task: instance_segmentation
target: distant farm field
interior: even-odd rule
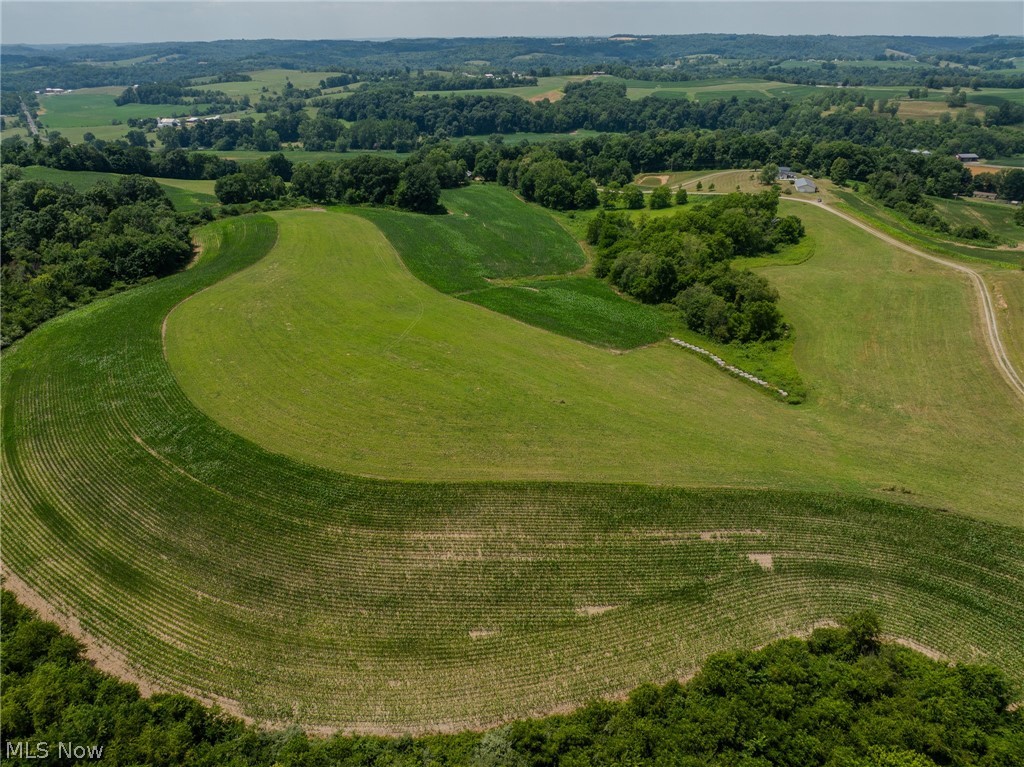
[[[2,369],[5,568],[89,636],[102,657],[157,688],[192,693],[264,722],[394,733],[482,726],[621,693],[642,681],[685,677],[714,649],[754,646],[871,605],[889,630],[956,660],[996,663],[1017,683],[1024,681],[1024,654],[1017,639],[1024,619],[1024,532],[1018,527],[838,492],[675,488],[578,482],[667,459],[675,477],[710,485],[724,478],[809,475],[820,469],[820,453],[852,478],[861,463],[892,487],[871,492],[903,501],[948,499],[964,512],[1020,524],[1019,497],[1009,487],[1021,419],[972,340],[966,285],[850,230],[846,248],[826,248],[802,264],[772,271],[801,330],[797,359],[820,384],[817,406],[799,410],[771,401],[665,344],[622,355],[597,350],[440,294],[412,278],[387,240],[367,220],[337,212],[296,211],[220,221],[200,231],[205,250],[194,268],[52,320],[6,352]],[[352,477],[282,456],[301,440],[359,467],[374,465],[381,442],[364,439],[360,411],[375,418],[391,477],[429,464],[431,481],[395,482]],[[251,423],[266,418],[277,428],[278,407],[313,412],[336,429],[329,445],[305,422],[269,451],[254,445]],[[260,362],[285,380],[277,405],[261,395]],[[250,424],[233,434],[196,408],[192,400],[226,424],[225,409],[246,410]],[[807,226],[826,234],[830,216],[810,208]],[[423,452],[431,432],[445,441],[440,452]],[[535,465],[542,482],[510,481]],[[456,472],[478,479],[467,484],[437,481]],[[829,293],[841,303],[814,323]],[[576,484],[551,482],[563,465]],[[493,459],[502,482],[483,482]],[[954,455],[961,493],[947,469]]]
[[[126,123],[129,118],[154,118],[190,114],[193,107],[189,105],[128,104],[118,107],[113,99],[125,89],[123,87],[112,88],[84,89],[65,94],[40,96],[40,121],[48,128],[63,131],[70,128],[85,128],[111,125],[111,121],[116,119],[126,124],[119,126],[122,134],[128,129]]]
[[[417,95],[443,94],[448,95],[502,95],[517,96],[526,100],[537,101],[546,98],[552,101],[558,101],[564,94],[565,85],[571,82],[577,82],[595,79],[587,74],[578,76],[561,76],[541,77],[537,78],[537,85],[518,86],[514,87],[441,91],[427,91],[417,92]]]
[[[817,91],[814,86],[797,85],[768,80],[750,79],[723,78],[710,80],[670,82],[658,81],[626,80],[627,94],[630,98],[637,99],[649,96],[669,98],[686,98],[697,101],[727,100],[734,97],[743,100],[752,98],[785,97],[796,99]]]
[[[322,79],[339,73],[322,71],[307,72],[287,69],[263,69],[245,73],[252,79],[248,81],[210,83],[203,83],[200,78],[199,84],[191,86],[203,89],[221,91],[232,97],[249,96],[255,102],[263,92],[280,95],[289,81],[295,87],[301,89],[317,88]]]
[[[191,180],[160,178],[153,178],[163,189],[177,210],[184,212],[195,210],[205,206],[220,205],[214,191],[215,182],[211,180]],[[65,171],[42,166],[31,166],[23,169],[24,178],[37,179],[54,183],[69,183],[78,191],[85,191],[101,181],[116,181],[122,174],[85,171]]]

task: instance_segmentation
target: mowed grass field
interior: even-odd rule
[[[1015,270],[989,267],[980,269],[989,287],[999,323],[1002,330],[1002,339],[1008,355],[1017,370],[1024,370],[1024,270]]]
[[[794,267],[774,267],[770,278],[782,294],[781,308],[797,329],[796,359],[811,393],[808,406],[789,408],[724,375],[711,376],[705,363],[666,343],[618,356],[447,298],[416,279],[416,240],[395,238],[386,221],[380,222],[391,243],[373,227],[345,214],[300,212],[280,215],[281,245],[259,265],[183,304],[168,320],[168,355],[180,383],[197,404],[222,424],[270,450],[332,470],[406,479],[545,479],[768,487],[884,494],[894,485],[909,490],[911,500],[1011,523],[1021,522],[1018,449],[1024,440],[1024,408],[995,372],[979,332],[973,293],[957,275],[895,250],[812,206],[793,206],[819,241],[841,243]],[[372,257],[344,257],[358,241]],[[404,263],[391,244],[409,256]]]
[[[337,72],[315,71],[304,71],[273,68],[246,72],[252,79],[247,81],[204,83],[201,77],[192,87],[207,90],[216,90],[233,97],[250,96],[255,102],[262,93],[281,94],[289,81],[295,88],[304,89],[319,87],[319,82],[327,77],[338,74]],[[350,88],[357,87],[353,84]]]
[[[638,99],[650,96],[666,98],[685,98],[698,101],[728,100],[735,97],[741,100],[770,97],[797,99],[817,91],[814,86],[798,85],[769,80],[755,79],[721,78],[717,79],[674,82],[633,80],[625,80],[628,98]]]
[[[214,192],[215,180],[193,180],[158,178],[152,178],[159,184],[174,206],[176,210],[184,212],[194,211],[206,206],[216,206],[220,204]],[[87,171],[67,171],[41,166],[31,166],[23,168],[23,176],[27,179],[36,179],[54,183],[69,183],[78,191],[88,190],[101,181],[115,182],[123,174]]]
[[[452,443],[527,434],[541,462],[552,463],[542,421],[560,409],[606,417],[600,436],[586,425],[560,460],[602,451],[635,465],[637,448],[664,456],[661,441],[674,440],[677,459],[714,482],[722,456],[694,439],[731,407],[733,446],[752,467],[795,452],[764,413],[800,419],[800,411],[767,400],[675,350],[660,347],[620,356],[601,352],[441,295],[411,278],[384,237],[366,220],[344,214],[297,211],[220,221],[202,230],[204,253],[193,268],[52,320],[5,353],[2,371],[5,565],[92,639],[94,648],[160,688],[196,694],[262,721],[392,733],[480,726],[621,693],[641,682],[685,676],[713,650],[754,646],[870,605],[879,611],[890,633],[922,643],[952,659],[993,662],[1023,681],[1024,531],[948,513],[834,493],[540,482],[392,482],[355,478],[269,452],[214,422],[193,404],[174,379],[210,347],[192,347],[193,318],[213,318],[206,336],[233,336],[239,344],[211,366],[242,377],[204,394],[242,400],[251,421],[271,415],[263,398],[238,399],[236,388],[252,381],[243,356],[254,349],[241,324],[275,354],[276,375],[290,377],[289,400],[323,401],[336,381],[348,381],[352,409],[376,413],[376,430],[402,442],[405,417],[446,429]],[[830,383],[827,396],[867,420],[895,394],[929,408],[931,399],[965,392],[964,412],[987,407],[989,437],[1009,461],[1004,437],[1013,416],[972,353],[923,396],[890,368],[899,353],[910,366],[943,354],[943,336],[968,312],[956,309],[961,286],[886,251],[872,253],[854,241],[848,253],[829,252],[802,281],[797,266],[784,289],[789,301],[822,284],[864,307],[852,333],[837,313],[803,331],[816,372],[853,344],[862,364],[885,376],[886,383],[847,404],[844,393],[864,382]],[[946,432],[942,467],[975,490],[971,471],[994,455],[959,455],[959,437]],[[584,400],[603,376],[619,386],[639,373],[644,399]],[[839,465],[858,462],[855,445],[831,434],[819,446]],[[338,433],[334,453],[376,450],[348,428]],[[444,372],[453,401],[432,412],[435,369]],[[900,331],[874,339],[872,317],[880,304]],[[919,320],[939,323],[937,342],[918,352]],[[434,456],[432,473],[440,477],[458,470],[460,456]],[[892,433],[896,451],[924,457],[926,446]],[[409,400],[383,401],[395,388],[377,388],[382,378],[404,382]],[[991,494],[981,493],[964,505],[991,516]],[[318,354],[331,359],[303,370],[289,364]],[[509,452],[504,476],[515,476],[523,456]],[[478,358],[507,367],[476,377]],[[952,430],[970,425],[941,402]],[[810,451],[801,457],[804,474],[820,468]],[[163,322],[170,311],[166,338],[172,366],[162,356]],[[652,420],[642,414],[673,407],[673,417]],[[870,273],[891,271],[878,293]],[[920,302],[906,300],[909,287],[925,291]],[[231,303],[238,288],[248,296],[243,307]],[[536,400],[520,411],[524,388]],[[947,297],[943,311],[925,304]],[[466,397],[475,411],[463,422]],[[495,408],[507,410],[495,430]],[[611,412],[628,407],[630,421]]]
[[[922,246],[940,255],[969,259],[983,263],[1014,267],[1024,265],[1024,251],[1006,244],[994,247],[976,244],[970,241],[953,239],[951,235],[937,232],[915,224],[905,217],[873,200],[865,194],[832,187],[829,200],[839,203],[844,209],[914,245]],[[978,223],[984,226],[991,226],[1005,243],[1017,243],[1016,227],[1005,219],[1013,213],[1009,206],[978,201],[948,201],[935,198],[928,199],[949,216],[951,223]]]

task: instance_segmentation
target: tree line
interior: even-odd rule
[[[4,214],[0,222],[0,240],[5,258],[0,273],[4,297],[4,310],[0,319],[0,344],[5,347],[51,317],[146,279],[167,275],[183,266],[191,256],[190,219],[176,213],[158,183],[140,176],[123,177],[115,183],[102,182],[85,192],[76,192],[70,185],[20,179],[20,169],[14,166],[3,167],[2,204]]]
[[[849,616],[840,627],[816,629],[808,640],[784,639],[757,650],[713,654],[689,683],[641,684],[624,702],[594,701],[570,714],[522,720],[489,731],[414,737],[336,736],[316,739],[297,730],[264,731],[182,695],[160,694],[142,698],[137,687],[100,672],[84,658],[82,646],[51,623],[43,622],[4,590],[0,626],[3,749],[7,744],[68,741],[102,747],[103,764],[115,767],[145,764],[155,767],[329,767],[616,767],[627,765],[782,767],[1016,767],[1024,750],[1024,714],[1007,709],[1016,692],[996,668],[969,664],[949,666],[902,647],[880,643],[878,617],[867,612]]]

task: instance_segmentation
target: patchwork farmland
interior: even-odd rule
[[[4,747],[91,738],[112,764],[196,767],[638,765],[1010,767],[1024,743],[1024,501],[1021,490],[1024,407],[1024,146],[1020,38],[632,34],[587,38],[271,40],[61,46],[3,45],[0,363]]]

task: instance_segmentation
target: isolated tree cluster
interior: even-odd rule
[[[770,190],[756,195],[731,193],[666,217],[632,219],[623,214],[601,212],[588,224],[588,241],[599,251],[594,273],[608,278],[616,287],[646,303],[674,303],[689,328],[721,342],[756,342],[777,339],[787,331],[777,304],[778,294],[765,279],[747,270],[734,270],[729,263],[733,258],[756,256],[775,251],[778,247],[798,242],[805,232],[801,220],[794,216],[778,217],[778,195]]]

